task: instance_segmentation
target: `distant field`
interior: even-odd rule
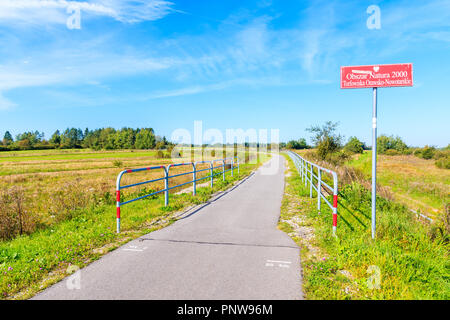
[[[87,149],[66,149],[62,150],[58,149],[53,150],[41,150],[19,151],[14,151],[0,152],[0,163],[5,162],[16,162],[36,160],[61,160],[92,159],[106,159],[110,158],[114,159],[123,158],[148,157],[154,157],[158,151],[152,150],[125,150],[103,151],[95,151]]]
[[[125,167],[143,164],[156,160],[157,151],[152,150],[138,151],[117,151],[113,152],[93,151],[66,150],[57,152],[54,150],[46,151],[31,151],[18,153],[16,152],[4,152],[0,153],[0,176],[20,174],[26,174],[46,172],[51,172],[70,171],[74,172],[82,170],[104,169],[117,167],[114,164],[115,159],[121,161]]]
[[[379,184],[390,188],[397,202],[404,204],[411,209],[418,211],[433,217],[444,213],[446,205],[450,204],[450,170],[437,168],[434,164],[434,159],[428,160],[421,159],[412,155],[391,156],[383,155],[378,155],[377,172],[377,180]],[[349,165],[361,169],[368,178],[371,177],[371,152],[367,150],[364,154],[355,156],[348,164]]]
[[[405,205],[409,208],[427,215],[432,218],[444,213],[446,208],[450,203],[450,170],[446,169],[441,169],[435,166],[435,159],[425,160],[412,155],[398,155],[394,156],[382,155],[378,155],[377,160],[377,183],[382,186],[386,187],[390,190],[396,201]],[[359,169],[363,172],[366,179],[370,181],[371,177],[371,151],[366,151],[362,154],[357,154],[349,161],[344,165]],[[309,150],[297,150],[298,154],[303,155]]]
[[[94,197],[109,202],[113,202],[114,198],[116,178],[119,172],[124,169],[183,162],[190,161],[190,154],[185,150],[181,156],[187,156],[178,159],[158,158],[158,150],[130,150],[98,151],[82,149],[68,149],[66,150],[41,150],[0,152],[0,190],[7,190],[14,186],[22,188],[26,196],[25,209],[28,213],[36,216],[47,224],[57,221],[60,213],[76,207],[83,207],[83,201],[90,197]],[[125,175],[121,184],[129,184],[159,178],[163,176],[162,170],[154,170],[133,174]],[[156,190],[164,188],[162,181],[141,187],[133,188],[133,192],[143,192],[144,188]],[[171,185],[187,181],[191,176],[187,175],[170,179]],[[171,170],[171,175],[192,170],[187,167],[176,167]],[[197,176],[208,175],[207,170]],[[246,155],[240,154],[241,162]],[[168,155],[168,151],[164,151],[164,155]],[[201,165],[202,169],[208,165]],[[170,191],[177,192],[177,188]],[[221,155],[217,153],[216,159]]]

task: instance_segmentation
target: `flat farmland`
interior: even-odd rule
[[[409,208],[427,215],[433,218],[444,215],[450,203],[450,170],[436,167],[433,159],[425,160],[412,155],[398,155],[394,156],[382,155],[378,155],[377,172],[377,182],[381,185],[389,188],[393,194],[396,201],[405,205]],[[371,177],[371,152],[367,151],[360,155],[355,155],[348,165],[362,170],[368,179]]]
[[[427,160],[419,158],[413,155],[379,155],[377,157],[377,184],[387,189],[396,202],[403,204],[408,208],[424,214],[432,218],[444,217],[450,205],[450,170],[436,167],[434,159]],[[341,166],[331,166],[339,173],[346,174],[345,167],[351,168],[355,168],[361,172],[365,180],[370,186],[371,176],[371,151],[364,151],[364,154],[355,154]],[[297,153],[303,156],[308,156],[308,150],[296,150]]]
[[[45,224],[51,224],[55,221],[61,221],[65,212],[84,207],[91,202],[111,204],[115,201],[115,186],[118,173],[125,169],[163,165],[191,161],[191,153],[181,149],[181,158],[170,159],[168,151],[142,150],[96,151],[90,150],[68,149],[70,150],[18,151],[0,153],[0,191],[5,191],[18,187],[24,195],[24,207],[26,212]],[[165,172],[161,169],[123,175],[121,184],[126,185],[155,179],[163,177]],[[164,188],[164,180],[128,189],[123,194],[123,200],[127,200],[130,194],[139,195]],[[192,179],[192,175],[183,175],[169,179],[169,185],[180,184]],[[170,168],[170,175],[175,175],[193,170],[191,166],[182,166]],[[196,174],[198,179],[210,174],[209,169]],[[209,164],[200,164],[198,170],[209,168]],[[181,187],[170,191],[171,193],[178,192]],[[208,156],[204,160],[219,159]],[[222,162],[216,162],[214,166],[220,166]],[[194,152],[202,151],[194,148]],[[245,155],[239,155],[243,160]],[[189,183],[183,187],[190,187]]]

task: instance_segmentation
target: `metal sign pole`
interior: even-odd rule
[[[413,87],[413,67],[412,63],[405,63],[401,64],[372,65],[360,66],[341,66],[340,71],[341,89],[364,88],[373,88],[373,109],[372,126],[373,130],[372,137],[372,205],[371,228],[372,238],[375,239],[376,233],[376,178],[377,156],[377,88],[386,87]]]
[[[373,89],[373,104],[372,133],[372,213],[372,218],[371,216],[372,222],[372,239],[375,239],[376,229],[376,178],[377,156],[377,89],[375,86]]]

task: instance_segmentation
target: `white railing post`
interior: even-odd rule
[[[231,158],[231,177],[233,177],[234,162],[233,158],[232,160]]]
[[[321,171],[319,167],[318,170],[318,184],[317,188],[318,192],[318,214],[320,214],[321,208]]]
[[[193,165],[193,194],[195,197],[196,193],[196,167],[195,163],[191,164]]]
[[[338,178],[337,173],[328,169],[319,166],[311,162],[306,160],[296,153],[289,151],[288,153],[291,158],[294,162],[298,159],[300,162],[300,168],[298,168],[299,173],[305,180],[305,187],[309,181],[310,185],[310,196],[312,199],[312,190],[314,181],[313,179],[314,175],[314,171],[313,167],[316,166],[318,171],[317,176],[318,181],[317,186],[318,197],[317,201],[318,209],[319,214],[321,214],[321,207],[322,199],[332,210],[332,227],[333,235],[336,235],[337,224],[338,190]],[[332,175],[333,179],[333,187],[329,186],[324,180],[322,183],[322,171]],[[333,198],[331,202],[321,193],[322,185],[330,190],[333,194]]]
[[[309,180],[310,184],[310,198],[312,198],[313,182],[313,167],[311,162],[310,165],[310,182]]]
[[[333,189],[333,210],[332,208],[333,214],[333,235],[336,235],[337,223],[337,217],[338,197],[338,178],[336,173],[334,172],[332,173],[333,177],[333,184],[334,182]]]
[[[211,161],[211,170],[210,168],[211,174],[211,179],[210,184],[212,189],[213,187],[213,176],[214,178],[213,173],[214,173],[213,170],[214,164],[213,166],[213,161]]]
[[[304,172],[305,180],[304,178],[305,188],[307,185],[307,176],[308,178],[307,169],[307,164],[305,159],[304,162]]]
[[[165,197],[165,206],[168,206],[169,202],[169,192],[168,187],[169,189],[169,183],[168,172],[167,168],[164,167],[165,177],[164,181],[165,185],[165,193],[164,191]]]

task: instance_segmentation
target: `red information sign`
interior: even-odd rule
[[[341,89],[354,88],[394,87],[413,86],[412,63],[406,64],[373,65],[369,66],[347,66],[341,67]]]

